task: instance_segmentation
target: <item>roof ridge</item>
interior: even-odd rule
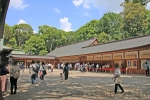
[[[112,43],[123,41],[135,39],[145,37],[150,36],[150,34],[145,34],[147,35],[137,36],[132,37],[128,38],[124,38],[126,39],[112,41],[100,44],[88,46],[83,47],[81,48],[85,48],[92,47],[102,45]]]
[[[79,43],[88,41],[93,39],[94,42],[97,38],[95,37],[93,38],[89,38],[89,39],[77,42],[66,45],[54,48],[56,49],[67,46]]]

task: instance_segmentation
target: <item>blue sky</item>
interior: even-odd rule
[[[122,1],[124,0],[113,0],[113,3],[112,0],[67,0],[10,0],[10,5],[8,10],[6,19],[6,23],[12,26],[15,24],[24,23],[26,23],[32,26],[32,27],[37,33],[38,29],[38,26],[43,25],[47,25],[58,28],[58,29],[62,29],[66,31],[71,31],[71,30],[75,31],[76,30],[88,22],[93,19],[100,19],[103,15],[105,13],[109,11],[111,12],[115,12],[117,13],[121,11],[123,9],[119,6]]]

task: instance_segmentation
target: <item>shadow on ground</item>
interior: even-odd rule
[[[69,78],[68,82],[60,82],[59,77],[55,75],[49,76],[47,76],[46,75],[44,84],[40,84],[32,85],[30,83],[30,79],[29,75],[21,75],[21,77],[18,82],[18,91],[16,95],[7,95],[5,98],[5,100],[72,100],[119,100],[150,100],[150,82],[148,78],[130,77],[123,77],[122,79],[123,81],[122,86],[124,87],[125,91],[126,92],[122,94],[120,93],[116,94],[113,94],[114,84],[112,80],[111,81],[111,76],[102,77],[100,76],[83,76],[71,77]],[[40,83],[40,80],[38,80],[38,83]]]

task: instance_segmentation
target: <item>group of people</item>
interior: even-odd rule
[[[11,86],[10,91],[11,89],[11,95],[16,94],[17,88],[17,81],[20,75],[21,68],[20,70],[20,68],[18,64],[17,66],[17,62],[14,61],[10,62],[9,66],[11,67],[7,69],[5,64],[0,64],[0,80],[1,90],[4,95],[6,94],[7,86],[7,82],[8,82],[7,78],[7,74],[10,74],[10,82]],[[43,84],[44,81],[44,76],[47,74],[46,69],[47,67],[48,71],[52,72],[53,68],[53,67],[50,63],[48,64],[43,63],[45,62],[41,62],[39,65],[34,62],[36,61],[32,61],[32,64],[30,64],[29,71],[29,72],[31,76],[31,82],[32,84],[36,84],[37,82],[36,83],[36,79],[38,76],[39,73],[40,79],[41,79]],[[114,74],[112,78],[115,83],[115,86],[114,93],[117,93],[117,88],[119,87],[121,89],[121,93],[125,92],[124,91],[124,90],[120,83],[121,83],[121,76],[120,78],[121,73],[120,69],[121,67],[117,64],[115,64],[115,69]],[[66,63],[60,64],[59,62],[58,67],[58,69],[63,69],[63,73],[60,73],[61,80],[62,78],[63,80],[63,75],[64,77],[65,82],[68,79],[69,71],[70,70],[72,69],[72,64]],[[144,66],[142,67],[144,67],[146,71],[146,75],[149,76],[149,66],[147,62],[145,62]],[[82,68],[82,70],[86,70],[85,67],[89,65],[87,64],[83,64],[81,65],[79,64],[74,65],[79,68]],[[99,65],[96,65],[96,68],[99,68]],[[93,67],[93,64],[92,65]]]
[[[124,91],[124,90],[120,83],[121,83],[121,73],[119,64],[115,64],[115,69],[112,79],[115,83],[115,86],[114,93],[117,93],[118,86],[121,90],[120,94],[121,93],[125,92]],[[65,82],[68,78],[70,66],[70,64],[66,63],[65,63],[63,68],[64,78],[65,76],[64,80],[65,78]],[[63,76],[61,72],[60,75],[61,80]],[[83,68],[84,68],[84,67],[83,66]]]
[[[57,69],[62,69],[63,70],[65,66],[66,63],[58,63],[57,67],[59,68]],[[72,63],[69,64],[68,62],[67,65],[70,71],[72,70]]]
[[[7,91],[7,87],[8,79],[7,74],[11,74],[9,75],[10,77],[10,88],[11,94],[10,92],[11,95],[16,94],[17,88],[17,81],[20,75],[20,70],[19,66],[18,66],[16,61],[11,61],[9,65],[9,68],[5,67],[8,65],[4,64],[0,64],[0,80],[1,90],[3,94],[4,95],[5,95]]]
[[[101,68],[107,67],[108,67],[108,66],[100,64],[96,63],[98,64],[91,63],[93,64],[87,63],[76,63],[75,66],[74,70],[75,69],[77,71],[87,72],[92,71],[98,72],[100,68],[102,73],[103,69]]]
[[[44,76],[48,73],[46,71],[46,67],[47,65],[43,62],[39,63],[41,64],[36,64],[35,61],[32,61],[32,65],[31,63],[29,70],[29,74],[31,75],[31,82],[32,84],[36,84],[37,83],[36,78],[38,78],[38,73],[40,77],[41,81],[42,79],[42,84],[44,81]],[[48,69],[49,71],[49,68]]]

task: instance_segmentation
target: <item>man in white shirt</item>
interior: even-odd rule
[[[61,65],[61,69],[63,70],[64,66],[63,62]]]
[[[98,63],[96,66],[96,73],[98,71],[99,65]]]
[[[60,69],[60,62],[58,65],[58,69]]]
[[[71,72],[72,69],[72,64],[71,63],[69,64],[70,70]]]

